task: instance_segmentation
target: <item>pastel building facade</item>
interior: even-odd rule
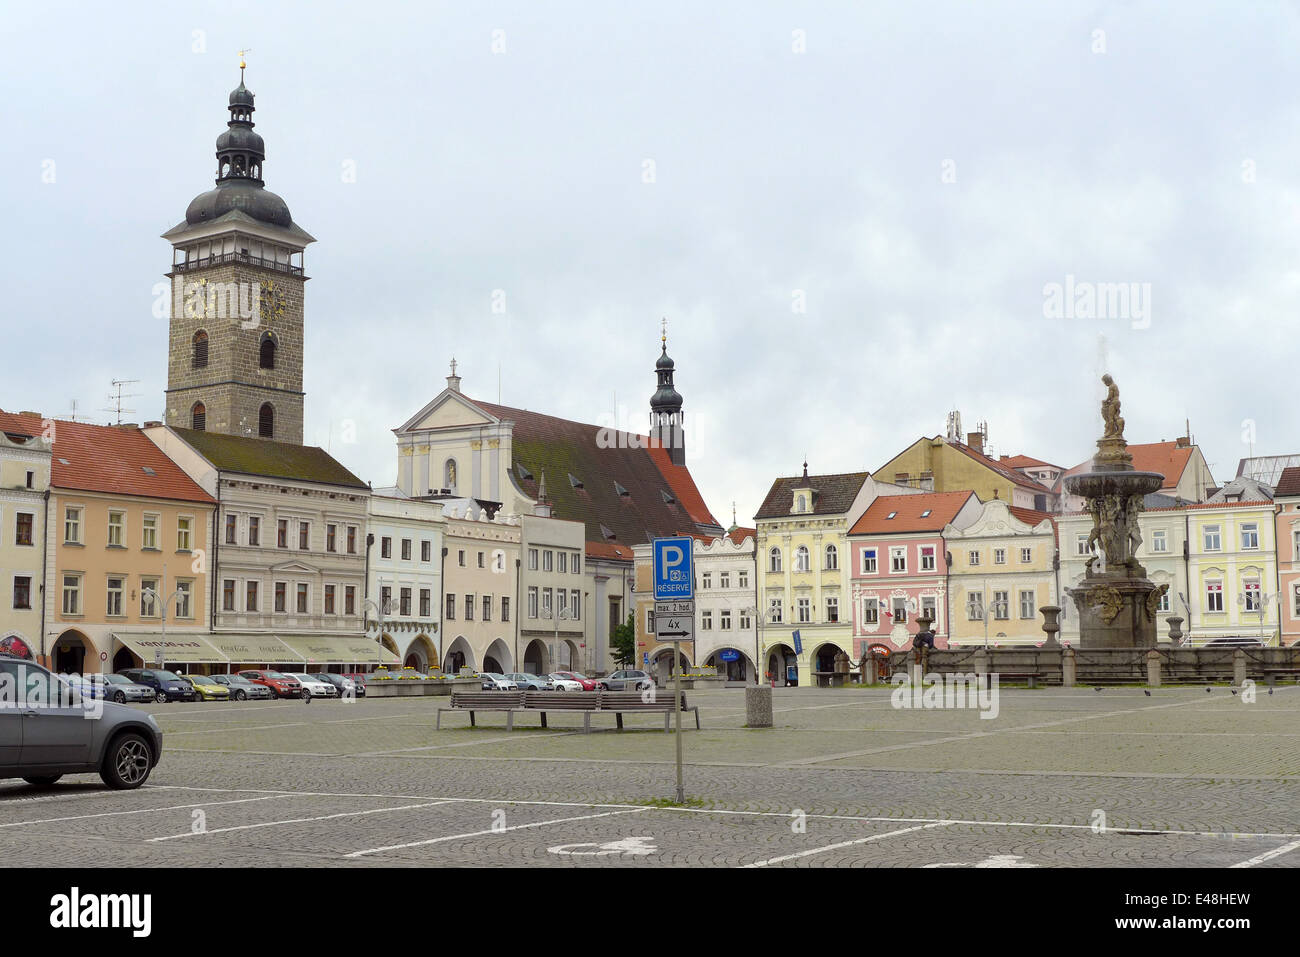
[[[1281,616],[1281,643],[1290,646],[1300,642],[1300,466],[1283,469],[1275,489],[1275,538],[1277,545],[1278,587]]]
[[[1200,645],[1224,637],[1253,637],[1275,646],[1279,640],[1278,617],[1276,521],[1273,501],[1193,505],[1184,508],[1189,546],[1188,574],[1192,645]]]
[[[448,555],[443,574],[442,641],[442,670],[453,674],[463,668],[501,673],[543,666],[544,647],[521,648],[518,628],[520,591],[520,518],[492,511],[472,500],[463,498],[444,503]]]
[[[949,644],[953,647],[983,646],[984,642],[1004,647],[1038,645],[1046,638],[1040,609],[1045,605],[1061,605],[1055,571],[1057,544],[1053,519],[1045,513],[1013,507],[999,499],[984,503],[973,521],[963,527],[954,524],[944,529],[944,538],[951,561],[948,568],[951,624]]]
[[[22,419],[0,411],[0,650],[24,658],[34,658],[42,653],[42,619],[45,585],[46,497],[51,475],[52,434],[49,428],[36,428],[32,419]]]
[[[443,551],[446,527],[441,503],[414,500],[394,489],[375,490],[368,502],[368,532],[370,563],[366,593],[374,597],[382,611],[382,644],[404,664],[425,673],[440,664]],[[378,610],[367,607],[368,618],[378,626]]]
[[[947,648],[950,642],[951,618],[948,599],[948,566],[943,537],[944,527],[969,524],[979,513],[979,500],[972,491],[927,493],[904,497],[876,498],[850,529],[853,656],[859,660],[869,650],[891,651],[908,647],[919,628],[916,618],[923,614],[932,619],[937,648]]]

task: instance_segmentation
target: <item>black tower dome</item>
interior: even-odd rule
[[[217,175],[215,188],[196,197],[187,207],[186,220],[191,225],[213,221],[233,209],[237,209],[262,222],[287,228],[292,225],[292,219],[286,203],[277,195],[264,188],[262,169],[265,158],[265,148],[263,138],[253,130],[254,94],[244,86],[242,64],[240,85],[228,95],[230,117],[226,129],[216,140]]]
[[[661,336],[661,354],[655,365],[657,388],[650,400],[651,439],[666,449],[673,464],[685,465],[682,396],[676,391],[674,381],[675,363],[666,353],[666,321],[665,329]]]

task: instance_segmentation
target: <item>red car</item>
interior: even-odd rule
[[[309,694],[296,679],[276,671],[261,671],[247,670],[238,673],[251,683],[265,686],[271,689],[277,698],[296,698],[307,697]]]
[[[583,691],[593,691],[597,690],[597,681],[575,672],[564,671],[552,673],[556,676],[577,682],[582,685]]]

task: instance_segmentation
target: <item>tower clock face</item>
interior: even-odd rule
[[[283,293],[276,288],[275,283],[271,280],[263,280],[260,285],[260,318],[268,327],[277,319],[282,318],[286,308],[286,299]]]

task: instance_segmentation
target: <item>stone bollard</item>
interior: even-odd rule
[[[756,686],[747,686],[745,691],[746,713],[746,728],[773,728],[773,688],[768,684],[761,684]]]
[[[1149,687],[1161,687],[1161,655],[1156,650],[1150,650],[1146,656],[1147,672],[1147,683]]]
[[[1244,651],[1238,647],[1233,653],[1233,683],[1238,686],[1242,686],[1246,679],[1246,659]]]
[[[977,677],[977,687],[983,686],[985,682],[985,677],[988,673],[988,654],[983,648],[979,648],[974,653],[972,657],[974,670]]]
[[[1077,680],[1077,666],[1075,650],[1071,647],[1067,646],[1062,653],[1062,687],[1072,687],[1076,686]]]
[[[872,652],[868,651],[864,659],[865,684],[874,685],[879,682],[879,663],[876,655]]]

